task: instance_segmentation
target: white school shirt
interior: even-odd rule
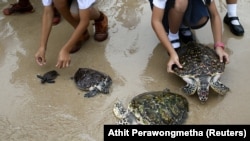
[[[161,9],[164,9],[166,4],[167,0],[153,0],[153,5]],[[212,1],[214,0],[210,0]]]
[[[93,3],[95,3],[96,0],[77,0],[77,2],[80,10],[81,9],[86,9],[90,7]],[[46,6],[50,6],[52,4],[53,0],[42,0],[43,5]]]
[[[165,3],[166,5],[167,0],[153,0],[153,5],[161,9],[164,9],[165,7]]]

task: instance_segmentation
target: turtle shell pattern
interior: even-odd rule
[[[131,124],[152,125],[166,125],[183,124],[185,121],[188,115],[187,114],[189,109],[188,108],[188,103],[187,99],[183,96],[178,94],[173,93],[168,90],[163,90],[165,91],[160,91],[146,92],[138,95],[133,98],[129,103],[128,107],[127,112],[121,111],[122,113],[120,114],[128,114],[126,115],[118,115],[117,117],[121,120],[118,124]],[[132,123],[128,115],[133,118],[134,117],[135,121],[136,122]]]

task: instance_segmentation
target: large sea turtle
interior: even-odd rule
[[[191,95],[195,93],[197,90],[198,97],[199,95],[199,100],[203,102],[207,101],[209,93],[209,89],[210,85],[213,90],[221,95],[225,95],[229,90],[229,88],[223,84],[221,83],[220,78],[223,73],[225,68],[225,64],[224,62],[220,62],[219,58],[215,51],[209,47],[199,43],[193,42],[189,42],[188,44],[184,45],[177,51],[179,58],[180,63],[182,64],[183,68],[179,68],[176,66],[172,67],[176,75],[180,76],[187,84],[183,88],[184,93]]]
[[[76,72],[72,78],[78,88],[85,91],[90,91],[83,96],[86,97],[92,97],[99,93],[107,94],[109,93],[109,89],[112,83],[112,80],[110,76],[104,73],[93,69],[87,68],[79,68]]]
[[[120,100],[117,100],[114,105],[113,110],[114,115],[119,119],[118,124],[129,125],[166,125],[183,124],[188,116],[188,102],[186,98],[184,96],[170,92],[169,89],[166,89],[162,91],[155,91],[142,93],[132,98],[128,105],[128,108],[124,107],[124,106]]]
[[[37,78],[41,79],[41,83],[43,84],[47,82],[48,83],[55,83],[55,80],[54,80],[59,74],[57,71],[53,70],[51,71],[46,72],[44,75],[37,75]]]

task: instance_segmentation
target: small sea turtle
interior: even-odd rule
[[[107,94],[109,93],[109,89],[112,83],[112,81],[111,77],[106,74],[96,70],[88,68],[79,68],[72,78],[73,79],[75,83],[78,88],[85,91],[90,91],[83,96],[86,97],[92,97],[98,94],[99,93]]]
[[[183,124],[188,116],[189,105],[187,100],[184,96],[170,92],[169,88],[164,90],[162,91],[155,91],[142,93],[132,98],[133,99],[129,102],[127,110],[126,108],[125,108],[120,100],[117,100],[114,105],[113,110],[114,115],[119,119],[118,124],[133,125],[168,125]]]
[[[47,72],[43,75],[44,76],[38,75],[36,76],[41,79],[41,83],[44,84],[45,82],[50,83],[55,83],[54,79],[60,74],[56,71],[54,70],[51,71]]]
[[[195,93],[197,90],[198,97],[199,95],[199,100],[203,102],[207,101],[209,93],[209,89],[210,85],[213,90],[221,95],[225,95],[229,90],[229,88],[220,82],[220,78],[223,73],[225,68],[225,64],[224,62],[220,62],[219,57],[214,50],[202,44],[193,42],[191,42],[186,45],[182,46],[177,52],[179,57],[179,60],[183,67],[184,68],[179,68],[176,66],[173,67],[175,74],[179,76],[187,83],[185,87],[183,87],[183,90],[185,94],[191,95]]]

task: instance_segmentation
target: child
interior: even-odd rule
[[[55,7],[57,8],[59,12],[75,29],[70,38],[66,43],[60,50],[58,55],[58,59],[56,65],[57,68],[65,68],[69,66],[71,60],[70,53],[74,53],[78,51],[81,47],[82,43],[88,40],[90,36],[87,29],[89,25],[90,20],[95,20],[95,28],[94,39],[97,41],[101,41],[105,40],[108,36],[108,20],[104,13],[100,12],[96,6],[95,8],[95,0],[42,0],[44,7],[43,19],[42,26],[42,32],[40,46],[35,56],[36,62],[41,66],[46,63],[45,54],[47,46],[47,43],[52,24],[53,11],[52,2],[53,2]]]
[[[211,29],[213,34],[214,42],[214,46],[215,50],[219,57],[221,61],[226,61],[224,62],[229,63],[229,56],[224,50],[224,45],[221,40],[222,40],[222,27],[221,20],[215,5],[214,1],[208,0],[200,1],[202,0],[149,0],[152,6],[153,5],[151,21],[152,27],[161,43],[167,50],[170,56],[167,65],[167,72],[173,72],[172,67],[174,64],[181,68],[183,68],[179,61],[178,55],[177,55],[176,51],[180,47],[179,32],[181,25],[187,26],[193,29],[197,29],[200,28],[206,24],[210,18],[211,25]],[[169,30],[170,31],[166,31],[163,24],[168,24]],[[162,23],[164,17],[166,17],[167,22]]]

